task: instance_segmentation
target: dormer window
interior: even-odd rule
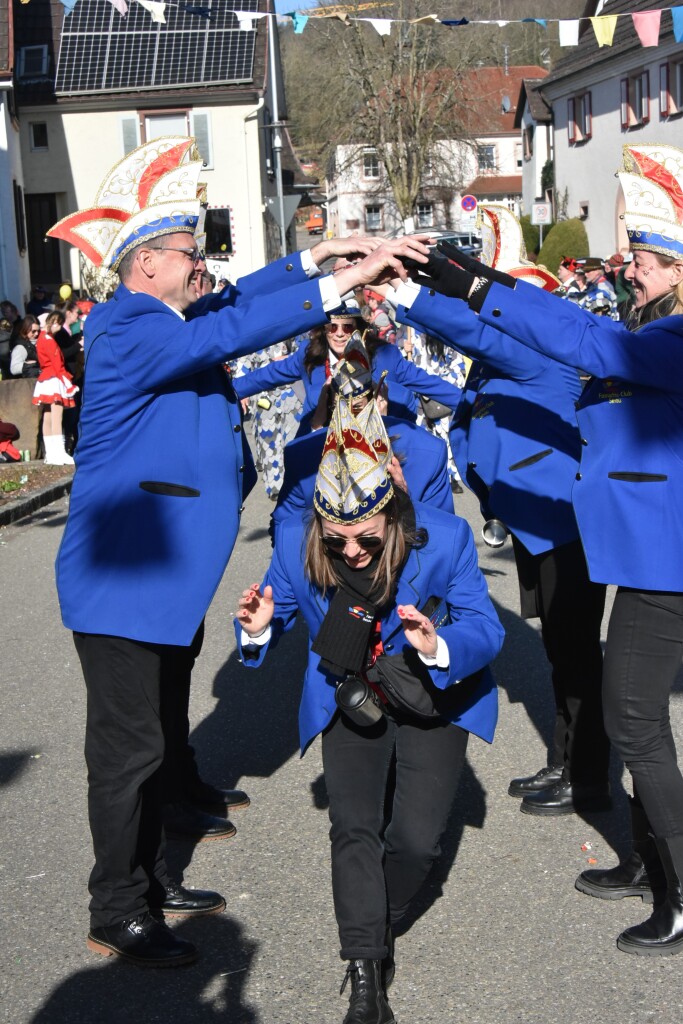
[[[30,78],[37,78],[46,76],[48,71],[49,61],[48,49],[47,45],[32,46],[24,47],[19,50],[18,74],[19,79]]]

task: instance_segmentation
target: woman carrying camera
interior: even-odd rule
[[[393,973],[392,934],[398,930],[439,849],[439,843],[457,788],[470,731],[491,742],[497,715],[497,691],[486,666],[500,649],[504,634],[489,599],[469,527],[459,517],[412,502],[390,479],[391,446],[373,400],[355,417],[345,397],[340,397],[334,410],[316,483],[314,507],[308,521],[293,516],[278,528],[273,558],[262,585],[254,584],[241,596],[236,626],[245,664],[256,666],[301,610],[307,622],[311,639],[299,715],[302,752],[321,733],[325,779],[330,802],[333,898],[352,999],[343,1024],[392,1024],[394,1018],[385,995]],[[392,757],[397,769],[387,824],[385,805]]]

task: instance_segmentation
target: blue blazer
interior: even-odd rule
[[[577,415],[582,447],[582,459],[571,494],[590,573],[593,581],[645,590],[683,592],[683,315],[663,318],[632,332],[617,322],[595,315],[519,281],[514,291],[494,284],[484,302],[480,318],[532,349],[566,364],[578,366],[594,376],[581,398]]]
[[[239,405],[222,362],[263,346],[263,339],[280,340],[325,321],[318,282],[307,280],[298,260],[281,260],[231,287],[227,297],[211,296],[194,305],[188,322],[158,299],[120,286],[111,300],[92,309],[85,327],[85,385],[74,481],[67,523],[57,559],[57,583],[64,624],[71,630],[120,636],[153,643],[189,645],[206,612],[222,576],[235,540],[243,498],[256,479],[242,430]],[[279,287],[276,303],[263,300]]]
[[[428,331],[475,360],[450,429],[451,448],[461,476],[479,498],[485,518],[498,517],[532,554],[539,554],[578,539],[579,533],[570,497],[580,458],[580,439],[576,421],[576,403],[583,387],[576,370],[519,344],[506,335],[486,325],[465,305],[423,288],[409,310],[399,305],[397,317],[422,331]]]
[[[449,648],[450,664],[449,670],[429,669],[435,686],[444,689],[487,666],[501,649],[504,633],[489,597],[484,579],[478,567],[476,550],[470,527],[461,518],[427,506],[415,504],[417,525],[428,530],[429,539],[425,547],[411,552],[399,579],[396,595],[381,623],[381,636],[385,652],[395,654],[409,647],[396,609],[398,604],[412,603],[419,608],[432,596],[442,597],[448,605],[452,622],[438,630]],[[308,661],[299,712],[300,745],[303,753],[314,738],[327,727],[336,711],[335,684],[338,678],[321,669],[319,656],[310,649],[328,609],[332,593],[322,594],[305,579],[302,567],[302,555],[307,527],[300,517],[291,517],[277,528],[274,555],[262,585],[272,585],[275,607],[270,643],[259,648],[249,647],[248,667],[257,667],[281,634],[291,628],[298,609],[305,618],[310,635]],[[485,670],[474,692],[470,691],[451,721],[490,742],[493,738],[497,717],[497,691],[491,673]],[[236,619],[235,625],[238,643],[241,647],[241,627]]]
[[[413,423],[387,416],[384,421],[394,452],[399,456],[407,456],[402,466],[411,499],[452,513],[454,509],[448,471],[448,451],[444,441]],[[315,482],[327,433],[322,429],[292,440],[284,449],[284,481],[272,518],[274,525],[284,521],[294,513],[301,517],[313,507]]]
[[[453,409],[457,407],[460,397],[460,390],[448,382],[415,366],[403,357],[400,351],[392,343],[378,346],[373,359],[373,379],[377,382],[383,372],[387,370],[387,379],[389,387],[389,414],[403,418],[415,419],[417,404],[414,394],[426,394]],[[298,380],[303,382],[306,393],[302,414],[302,423],[307,423],[316,407],[326,376],[324,365],[314,367],[310,376],[303,366],[308,345],[308,341],[289,357],[272,363],[235,379],[235,389],[240,399]],[[392,383],[403,385],[399,392],[392,390]]]

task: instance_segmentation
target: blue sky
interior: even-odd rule
[[[275,6],[278,13],[288,13],[294,10],[303,10],[308,7],[317,6],[316,0],[295,0],[295,3],[290,0],[276,0]]]

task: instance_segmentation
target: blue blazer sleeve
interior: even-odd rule
[[[274,361],[256,370],[251,371],[234,380],[233,384],[237,395],[241,399],[288,384],[301,379],[304,373],[304,357],[307,346],[302,346],[295,352],[283,359]]]
[[[601,379],[612,376],[669,392],[683,393],[683,316],[679,315],[662,318],[632,333],[623,325],[604,317],[599,317],[559,298],[523,282],[518,282],[514,290],[494,284],[485,301],[480,315],[481,319],[531,348],[567,365],[576,366]]]
[[[376,352],[373,360],[374,368],[373,376],[378,376],[385,368],[389,374],[389,379],[393,380],[419,395],[423,394],[438,401],[452,409],[457,408],[462,393],[456,386],[433,374],[429,374],[403,357],[398,349],[390,343],[379,347]]]

